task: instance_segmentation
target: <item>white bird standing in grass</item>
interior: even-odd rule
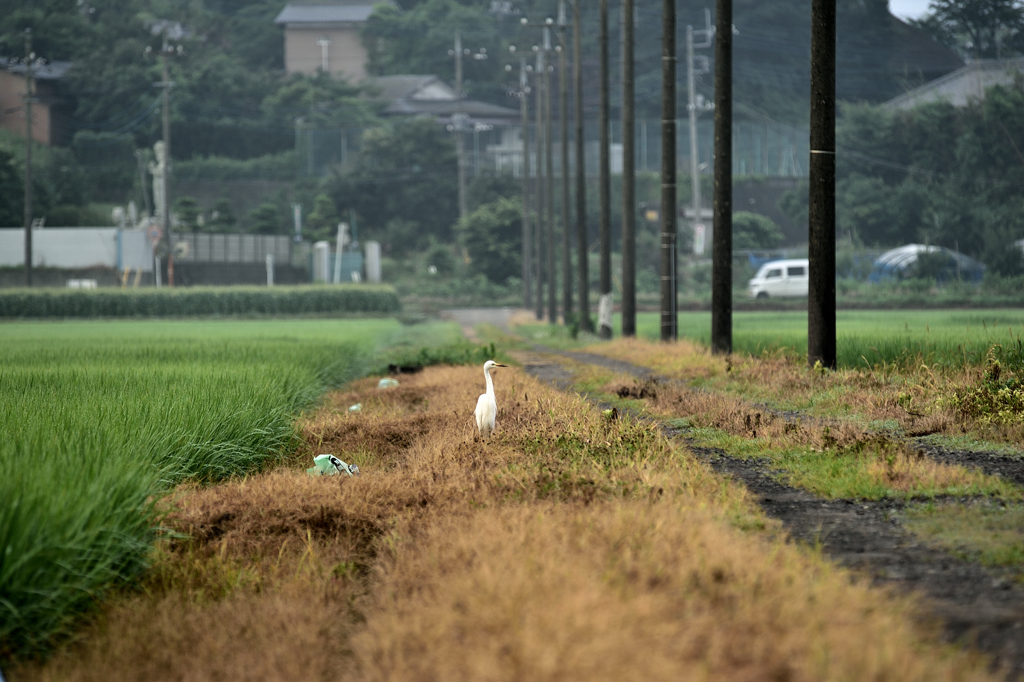
[[[489,360],[483,364],[486,383],[486,392],[479,396],[475,412],[476,423],[481,436],[487,439],[493,431],[495,426],[497,407],[493,383],[490,371],[495,368],[508,366]]]

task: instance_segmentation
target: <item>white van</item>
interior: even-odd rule
[[[762,265],[753,279],[749,280],[748,285],[749,295],[753,298],[761,299],[773,297],[806,297],[808,293],[808,281],[809,263],[808,259],[791,259],[768,262]]]

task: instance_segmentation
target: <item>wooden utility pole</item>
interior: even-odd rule
[[[532,280],[532,273],[531,260],[532,254],[530,224],[530,162],[528,97],[529,89],[526,66],[526,57],[520,54],[520,63],[519,88],[523,154],[522,159],[522,259],[523,307],[527,309],[531,306]]]
[[[728,354],[732,352],[732,81],[732,0],[716,0],[715,54],[714,181],[714,208],[711,343],[713,353]]]
[[[675,0],[663,0],[662,100],[661,200],[660,214],[661,228],[661,289],[660,293],[661,323],[661,341],[673,341],[677,339],[676,289],[676,223],[677,219],[676,174],[676,50],[675,41],[676,23]]]
[[[546,58],[544,76],[545,104],[544,108],[545,130],[545,153],[546,175],[548,186],[545,193],[546,201],[547,243],[548,324],[557,324],[557,284],[555,242],[553,150],[552,106],[551,67]],[[550,25],[543,28],[543,52],[548,56],[552,49]]]
[[[636,220],[635,179],[634,45],[634,0],[623,0],[622,42],[623,48],[622,65],[623,69],[622,84],[623,99],[622,126],[623,161],[622,193],[623,211],[622,236],[622,335],[628,337],[636,336],[636,282],[635,259],[635,224]]]
[[[581,14],[580,0],[574,0],[572,4],[573,14],[573,53],[576,185],[576,222],[578,282],[579,292],[579,330],[589,332],[594,331],[589,309],[589,285],[588,242],[586,216],[586,168],[583,105]]]
[[[174,288],[174,240],[170,209],[170,193],[171,187],[170,178],[173,166],[171,158],[171,141],[169,115],[169,94],[172,84],[169,79],[169,57],[176,52],[165,40],[160,53],[162,64],[162,81],[160,85],[162,89],[162,132],[165,154],[165,166],[161,180],[163,187],[163,200],[161,220],[162,227],[167,240],[167,252],[168,286]]]
[[[811,80],[809,186],[809,286],[808,309],[808,363],[834,369],[837,361],[836,334],[835,267],[835,110],[836,7],[834,0],[812,0]]]
[[[610,339],[612,335],[611,317],[612,305],[611,266],[610,185],[610,152],[609,119],[610,98],[609,85],[609,18],[608,0],[600,0],[600,112],[599,116],[600,138],[599,200],[600,208],[599,224],[600,236],[600,272],[599,333],[601,339]]]
[[[455,131],[456,140],[457,162],[458,207],[460,220],[466,218],[467,212],[465,169],[464,128],[465,122],[461,116]],[[456,94],[461,102],[463,95],[462,43],[460,31],[455,31],[454,47]]]
[[[535,83],[538,90],[535,116],[537,175],[535,198],[536,202],[536,240],[536,263],[537,271],[535,305],[535,315],[537,320],[543,319],[544,311],[544,304],[543,293],[545,284],[543,251],[542,246],[546,235],[545,226],[545,195],[547,191],[545,175],[545,150],[543,108],[545,95],[544,80],[545,62],[543,49],[535,47],[537,51],[535,70],[536,76]],[[549,287],[551,282],[546,282]]]
[[[32,231],[33,213],[32,200],[32,110],[33,88],[32,72],[34,57],[32,50],[32,43],[31,28],[25,28],[25,48],[26,84],[25,103],[26,125],[26,154],[24,178],[24,218],[25,240],[25,268],[26,286],[30,288],[33,284],[33,254]]]
[[[569,148],[567,62],[568,43],[566,37],[567,21],[565,0],[560,0],[558,17],[559,37],[560,133],[562,204],[562,235],[563,321],[568,324],[573,314],[571,242],[570,226],[571,222],[570,199]]]

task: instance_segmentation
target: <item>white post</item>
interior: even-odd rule
[[[266,268],[267,286],[273,286],[274,282],[274,258],[273,254],[268,253],[266,256]]]
[[[321,283],[328,282],[329,252],[330,254],[329,242],[325,241],[317,241],[313,247],[313,281]]]
[[[381,248],[379,242],[369,240],[366,244],[366,279],[371,283],[381,283]]]
[[[345,239],[348,227],[346,223],[342,222],[338,224],[338,229],[336,238],[335,261],[334,266],[333,283],[338,284],[341,282],[341,262]]]

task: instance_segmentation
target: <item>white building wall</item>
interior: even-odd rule
[[[141,230],[121,230],[117,228],[44,228],[33,231],[33,267],[86,268],[96,266],[120,269],[129,268],[140,268],[144,271],[152,271],[152,251],[145,232]],[[15,267],[24,266],[25,233],[23,228],[0,229],[0,266]]]

